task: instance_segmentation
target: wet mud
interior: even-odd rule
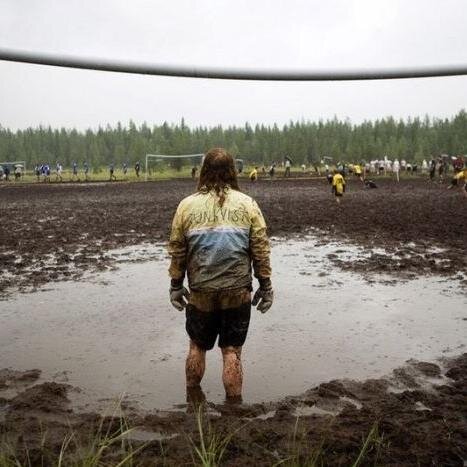
[[[418,178],[397,184],[389,180],[378,181],[379,189],[366,191],[353,179],[341,205],[337,207],[324,180],[282,180],[244,185],[244,189],[260,202],[273,237],[273,263],[276,303],[267,315],[253,318],[244,354],[245,381],[244,404],[223,404],[219,354],[210,361],[201,392],[186,395],[182,376],[187,345],[182,316],[169,308],[167,297],[167,268],[164,243],[177,202],[193,191],[194,184],[188,180],[141,184],[1,186],[0,193],[0,321],[0,455],[6,445],[20,461],[34,465],[51,465],[69,433],[84,446],[98,429],[110,430],[122,423],[120,417],[103,415],[112,398],[126,393],[120,404],[127,423],[136,428],[127,436],[138,449],[137,465],[192,465],[191,440],[198,440],[195,408],[201,401],[205,421],[216,433],[232,434],[222,465],[276,465],[287,460],[300,465],[317,455],[318,465],[350,465],[355,461],[369,432],[374,434],[362,465],[425,465],[464,466],[467,459],[467,355],[465,351],[465,291],[467,267],[467,208],[460,194]],[[117,465],[118,444],[106,451],[104,465]]]
[[[321,466],[351,465],[356,460],[369,433],[373,433],[361,465],[409,466],[424,465],[463,466],[467,456],[467,353],[458,357],[431,362],[410,361],[383,378],[360,381],[344,379],[321,384],[299,396],[291,397],[272,403],[245,405],[214,404],[192,399],[177,412],[143,411],[124,406],[122,410],[126,423],[135,429],[127,435],[134,450],[138,449],[135,460],[137,465],[193,465],[192,442],[200,443],[195,412],[201,409],[205,429],[223,436],[232,435],[221,464],[228,466],[252,465],[269,466],[295,461],[295,465],[302,465],[313,457]],[[60,452],[64,437],[72,432],[77,444],[86,445],[99,429],[112,431],[122,423],[121,416],[101,416],[95,413],[77,413],[72,409],[68,395],[72,389],[69,385],[56,383],[34,383],[30,375],[3,372],[0,376],[0,385],[17,387],[17,395],[0,400],[0,433],[15,449],[17,459],[36,465],[45,464]],[[121,445],[117,443],[107,449],[103,461],[103,465],[113,465]],[[74,453],[72,449],[67,455],[71,459]]]
[[[369,250],[379,247],[385,254],[372,254],[355,261],[346,261],[336,258],[336,265],[369,275],[384,272],[401,278],[429,274],[455,275],[467,271],[467,211],[464,198],[455,190],[447,190],[445,185],[431,184],[420,177],[396,183],[392,180],[378,180],[378,190],[365,190],[360,182],[351,179],[342,203],[339,207],[332,197],[327,183],[324,179],[302,180],[298,179],[264,180],[254,184],[243,181],[242,189],[256,198],[266,216],[271,236],[303,236],[312,229],[320,232],[324,241],[329,239],[348,240]],[[26,185],[0,186],[0,292],[3,296],[12,288],[28,291],[48,282],[79,279],[85,271],[101,271],[116,267],[116,259],[108,254],[108,250],[147,242],[152,245],[166,241],[171,220],[178,202],[195,190],[192,180],[173,180],[150,183]]]

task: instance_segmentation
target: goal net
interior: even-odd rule
[[[9,173],[9,178],[15,178],[15,172],[17,178],[19,173],[22,178],[26,173],[26,161],[6,161],[4,162],[0,161],[0,180],[2,180],[7,172]]]
[[[201,165],[205,154],[174,155],[161,155],[147,154],[145,162],[145,179],[146,181],[156,174],[158,172],[162,172],[169,167],[180,171],[184,167]]]

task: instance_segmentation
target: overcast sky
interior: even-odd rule
[[[0,0],[0,46],[30,50],[184,65],[318,69],[456,64],[467,63],[467,0],[457,0],[130,0]],[[355,122],[387,116],[403,117],[428,114],[441,117],[451,116],[467,105],[467,77],[369,82],[323,83],[271,83],[140,76],[0,62],[0,125],[14,129],[40,125],[75,127],[83,129],[117,121],[156,124],[166,121],[178,122],[183,116],[189,125],[202,125],[287,122],[292,119],[349,118]]]

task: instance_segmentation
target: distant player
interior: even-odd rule
[[[423,159],[422,164],[422,173],[426,173],[428,170],[428,164],[426,160],[427,159]]]
[[[122,166],[122,169],[124,177],[126,178],[127,173],[128,169],[128,165],[125,161]]]
[[[437,164],[435,158],[433,157],[430,162],[429,173],[430,181],[434,181],[435,177],[436,169]]]
[[[62,174],[63,168],[61,164],[57,161],[56,163],[56,167],[55,176],[56,181],[58,181],[62,182]]]
[[[140,172],[141,166],[139,161],[137,161],[135,165],[135,169],[136,177],[139,178],[139,174]]]
[[[85,177],[85,181],[88,181],[89,170],[89,166],[86,160],[83,165],[83,168]]]
[[[116,176],[114,174],[114,163],[111,163],[109,166],[109,181],[113,181],[112,180],[116,181]]]
[[[22,167],[20,165],[16,165],[15,168],[14,173],[15,177],[15,181],[19,181],[21,179],[22,175]]]
[[[274,161],[270,167],[268,172],[271,179],[273,179],[275,174],[275,170],[276,164]]]
[[[250,172],[249,177],[251,182],[256,182],[258,178],[258,167],[256,167]]]
[[[43,182],[50,182],[50,172],[51,174],[49,163],[48,165],[47,163],[42,166],[42,172]]]
[[[194,166],[193,168],[192,166],[191,172],[191,176],[193,180],[196,179],[197,171],[198,170],[196,166]]]
[[[393,164],[392,166],[392,170],[395,175],[397,182],[401,181],[400,180],[400,164],[398,160],[399,159],[395,159]]]
[[[285,164],[285,170],[284,177],[290,177],[291,171],[291,159],[287,156],[284,157],[285,161],[284,166]]]
[[[364,182],[365,188],[370,189],[376,189],[377,187],[376,183],[374,181],[367,179],[365,179]]]
[[[444,165],[443,160],[440,156],[437,163],[438,168],[438,172],[439,180],[440,184],[444,179],[444,170],[445,166]]]
[[[75,160],[74,162],[73,160],[72,165],[72,180],[78,180],[79,182],[78,175],[78,166]]]
[[[37,182],[41,181],[40,180],[41,170],[41,166],[38,164],[36,164],[34,170],[35,176],[36,174]]]
[[[456,174],[455,174],[448,189],[450,189],[456,186],[457,186],[461,189],[464,196],[467,197],[467,168],[465,168]]]
[[[10,169],[8,165],[5,165],[3,168],[4,178],[5,176],[5,181],[9,181],[10,171]]]
[[[357,164],[353,166],[353,170],[356,177],[358,177],[363,183],[363,175],[362,168],[360,164]]]
[[[385,175],[385,162],[384,160],[380,160],[378,163],[378,168],[380,176],[381,175]]]
[[[342,197],[345,191],[345,180],[341,173],[336,169],[335,171],[334,169],[334,174],[332,180],[332,191],[335,197],[337,203],[340,204],[341,200]]]

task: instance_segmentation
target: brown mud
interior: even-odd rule
[[[410,278],[424,274],[451,275],[467,272],[467,216],[466,199],[456,190],[447,190],[446,186],[428,183],[424,178],[403,179],[400,184],[388,179],[379,179],[377,190],[365,190],[359,181],[351,179],[342,203],[339,207],[330,193],[329,186],[324,179],[301,180],[297,179],[261,180],[255,184],[243,181],[242,188],[259,202],[267,220],[270,234],[276,236],[303,236],[311,229],[320,232],[324,240],[331,238],[350,241],[371,251],[374,247],[383,250],[353,261],[332,258],[338,266],[370,276],[381,272],[401,278]],[[112,249],[146,242],[159,243],[166,241],[172,216],[179,201],[194,191],[195,185],[191,180],[174,180],[149,183],[64,184],[0,186],[0,295],[10,289],[30,290],[51,281],[79,279],[85,271],[97,271],[113,268],[116,261],[106,253]]]
[[[321,384],[299,396],[287,398],[275,403],[247,405],[202,404],[204,423],[217,433],[232,436],[221,464],[227,466],[255,465],[264,466],[276,465],[286,459],[298,461],[293,465],[302,465],[314,455],[320,465],[352,465],[358,456],[365,439],[376,425],[377,430],[361,465],[410,466],[421,465],[464,466],[467,455],[467,353],[458,357],[441,360],[436,363],[410,361],[387,377],[359,382],[351,380],[336,380]],[[9,397],[0,400],[0,439],[13,450],[17,459],[36,465],[50,465],[51,459],[58,457],[65,436],[72,432],[77,445],[89,443],[102,423],[101,430],[117,429],[122,421],[119,417],[102,417],[94,413],[77,413],[72,410],[68,395],[74,390],[67,384],[34,382],[40,375],[34,370],[26,373],[7,371],[0,372],[0,386],[14,389]],[[142,448],[136,455],[135,465],[192,465],[190,437],[196,444],[199,440],[194,410],[204,395],[199,390],[184,409],[177,412],[141,412],[125,404],[123,410],[127,424],[137,429],[128,435],[134,449]],[[121,445],[117,443],[107,450],[102,465],[114,465]],[[75,455],[72,448],[67,456]]]

